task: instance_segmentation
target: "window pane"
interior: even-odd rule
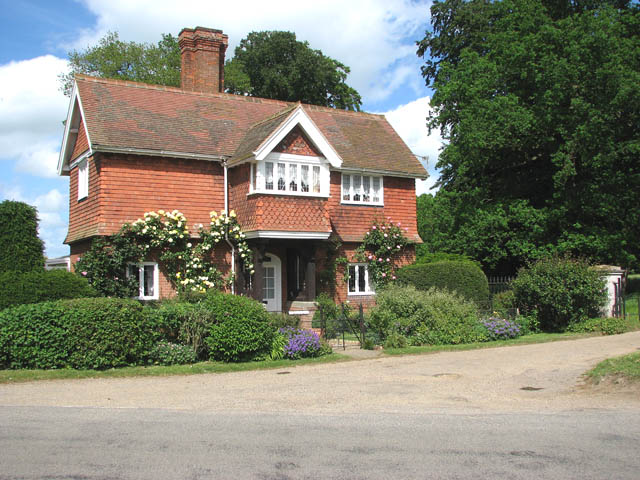
[[[316,193],[320,193],[320,167],[318,166],[313,166],[313,192]]]
[[[289,190],[292,191],[297,191],[298,180],[297,179],[297,165],[295,164],[290,164],[289,167]]]
[[[309,166],[307,165],[301,165],[301,191],[304,192],[309,192]]]
[[[265,189],[268,190],[273,190],[273,163],[271,162],[265,162]]]
[[[372,178],[373,188],[373,194],[372,201],[376,203],[380,202],[380,178],[378,177],[374,177]]]
[[[354,266],[349,266],[349,292],[353,293],[356,292],[356,267]]]
[[[365,292],[366,290],[366,270],[365,272],[366,267],[363,265],[359,265],[358,268],[359,272],[358,277],[358,291],[361,292]]]
[[[353,175],[352,177],[353,181],[353,201],[361,201],[361,176],[357,175]]]
[[[342,199],[346,201],[350,201],[350,175],[344,175],[343,173],[342,180],[342,187],[343,195]]]
[[[278,163],[278,190],[283,192],[286,188],[286,182],[285,178],[286,166],[284,163]]]
[[[370,181],[371,177],[365,176],[362,177],[363,189],[363,201],[365,202],[369,202],[371,201],[370,192]]]
[[[263,300],[271,299],[275,298],[274,280],[275,280],[275,267],[264,267],[263,288]]]
[[[144,274],[143,283],[143,297],[154,297],[154,287],[155,289],[154,280],[154,271],[155,269],[153,265],[145,265],[141,268],[143,268],[143,276]]]

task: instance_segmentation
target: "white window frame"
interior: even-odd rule
[[[159,270],[157,262],[141,262],[139,263],[134,263],[128,264],[128,267],[137,267],[138,273],[139,292],[137,297],[133,297],[139,300],[157,300],[159,297]],[[153,290],[154,294],[151,296],[144,296],[144,266],[154,266],[153,277]],[[131,268],[127,268],[127,276],[131,275],[130,269]]]
[[[320,157],[303,156],[290,154],[276,153],[271,153],[265,160],[251,163],[250,170],[249,194],[260,194],[281,195],[328,198],[330,190],[330,170],[326,160]],[[284,190],[278,190],[278,164],[284,164],[285,176]],[[266,164],[271,163],[273,170],[273,180],[271,189],[266,189]],[[308,192],[302,191],[302,166],[308,167],[307,184],[309,188]],[[319,170],[320,192],[314,192],[313,180],[314,176],[314,168]],[[296,179],[291,178],[292,170],[290,165],[295,165]],[[296,190],[291,189],[291,181],[295,179]]]
[[[355,272],[354,283],[355,291],[351,291],[350,288],[349,282],[347,282],[347,292],[349,296],[353,296],[374,295],[375,293],[373,285],[370,281],[368,264],[364,263],[349,263],[347,267],[350,276],[350,271],[351,267],[355,267]],[[364,267],[365,275],[365,291],[358,291],[359,285],[359,275],[360,269],[357,267]]]
[[[340,199],[342,204],[365,205],[384,206],[384,190],[383,177],[374,175],[366,175],[346,173],[342,173],[341,182],[341,192]],[[379,198],[377,202],[373,202],[373,185],[374,179],[378,179],[380,184],[379,189]],[[365,192],[364,183],[364,178],[368,178],[369,186],[369,192],[370,200],[366,201],[362,200]],[[359,177],[359,187],[358,191],[354,191],[354,177]],[[345,178],[349,178],[349,187],[348,191],[345,191]],[[356,194],[360,195],[361,200],[354,201],[353,199]],[[345,194],[349,194],[349,199],[345,199]]]
[[[79,163],[77,168],[78,170],[78,201],[88,197],[89,185],[89,176],[88,159],[85,159]]]

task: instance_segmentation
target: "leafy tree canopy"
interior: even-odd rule
[[[111,78],[178,87],[180,86],[181,57],[177,38],[169,34],[162,34],[162,40],[156,45],[146,43],[128,42],[120,40],[117,32],[109,32],[94,46],[81,51],[73,51],[68,53],[70,72],[60,75],[61,88],[66,95],[70,95],[73,84],[73,75],[78,73],[107,78]]]
[[[225,89],[230,93],[306,103],[350,110],[360,110],[361,98],[357,91],[345,83],[350,68],[310,47],[308,43],[297,41],[294,33],[278,31],[251,32],[236,48],[234,58],[225,63]],[[81,51],[69,52],[69,72],[60,76],[61,88],[66,95],[70,95],[73,83],[73,74],[79,73],[108,78],[112,78],[179,87],[181,63],[180,51],[177,38],[169,34],[163,34],[162,39],[157,45],[122,41],[116,32],[110,32],[94,46]]]
[[[361,104],[361,98],[357,91],[345,83],[347,76],[350,71],[349,67],[325,55],[321,51],[312,49],[307,42],[297,41],[295,33],[282,31],[251,32],[236,48],[233,59],[227,61],[225,67],[225,86],[230,93],[242,94],[288,101],[299,101],[306,103],[359,111]]]
[[[631,1],[565,0],[507,0],[488,2],[481,0],[440,0],[432,4],[432,29],[418,45],[418,54],[426,57],[422,72],[427,84],[434,89],[432,114],[426,119],[430,129],[438,129],[448,142],[439,157],[440,191],[434,196],[425,196],[418,201],[421,235],[432,251],[445,251],[470,255],[492,271],[513,271],[527,260],[540,257],[546,252],[570,253],[601,262],[637,266],[640,255],[640,162],[640,13],[640,7]]]
[[[38,220],[36,208],[22,202],[6,200],[0,203],[0,272],[29,272],[44,269],[43,241],[38,237]]]

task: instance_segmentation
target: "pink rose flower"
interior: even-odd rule
[[[372,225],[372,230],[376,230],[377,227],[374,225],[373,227]]]
[[[386,277],[386,273],[383,272],[382,275],[383,278]]]
[[[386,262],[390,262],[390,258],[386,258]]]
[[[85,271],[81,272],[82,275],[85,276],[87,275],[87,271]]]
[[[385,233],[384,236],[386,239],[388,236],[388,234]],[[384,227],[383,226],[383,228],[384,228]]]
[[[369,260],[372,260],[373,258],[372,254],[371,256],[370,254],[368,257]]]
[[[395,280],[398,278],[394,275],[393,277],[392,275],[392,279]]]

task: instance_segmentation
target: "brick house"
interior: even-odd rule
[[[406,236],[417,243],[415,180],[428,174],[383,116],[223,93],[223,69],[227,38],[221,31],[199,27],[182,30],[178,38],[182,56],[181,89],[78,75],[73,88],[57,173],[70,176],[69,230],[65,242],[70,245],[72,265],[91,245],[92,238],[116,233],[124,222],[134,221],[153,209],[180,210],[191,224],[209,223],[209,211],[235,211],[254,253],[256,272],[249,281],[238,276],[233,290],[262,300],[270,311],[306,311],[321,287],[317,281],[327,262],[327,251],[339,244],[337,255],[350,258],[373,221],[389,217],[407,227]],[[370,302],[372,291],[368,281],[366,265],[349,265],[352,279],[345,285],[340,268],[335,276],[335,301]],[[140,266],[141,298],[169,297],[176,292],[160,266],[151,259]],[[233,269],[231,248],[225,246],[214,253],[220,269],[227,272]],[[409,247],[400,262],[411,262],[415,250]]]

